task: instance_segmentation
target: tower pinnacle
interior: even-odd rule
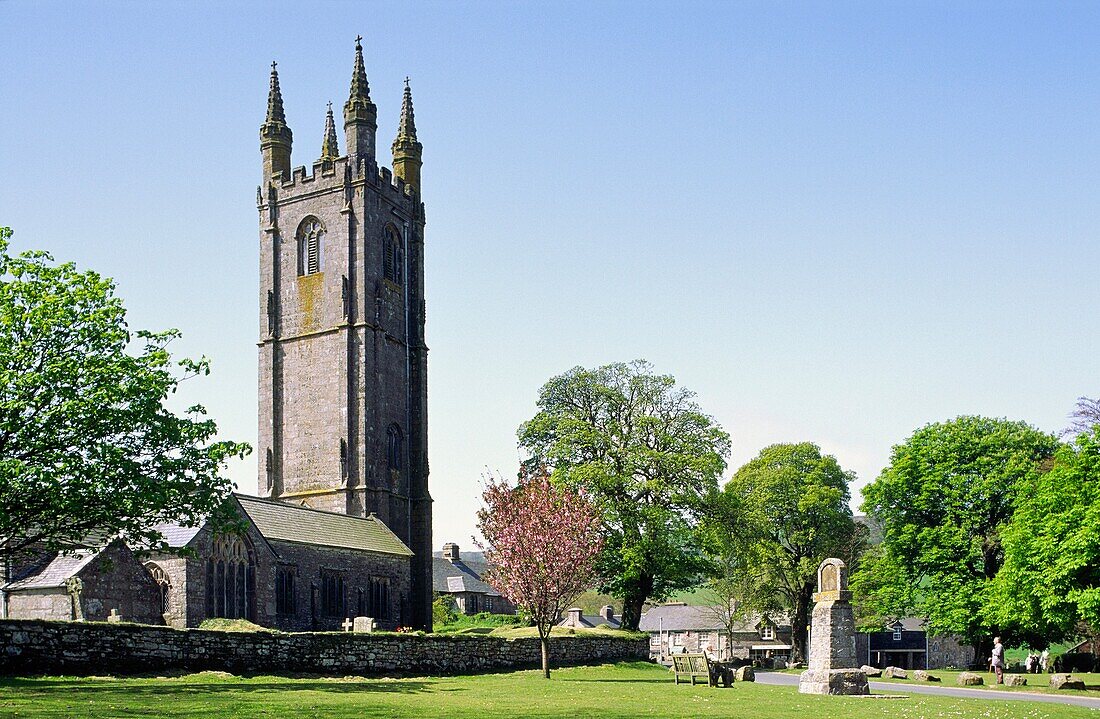
[[[392,145],[394,175],[413,187],[419,192],[420,186],[422,159],[422,144],[417,140],[412,96],[408,77],[406,77],[398,133]]]
[[[264,178],[267,180],[289,174],[292,142],[292,133],[286,122],[276,63],[272,61],[270,79],[266,118],[260,129],[261,149],[264,160]]]
[[[334,160],[339,156],[338,141],[335,127],[331,101],[328,102],[325,126],[325,135],[323,141],[320,160],[329,162]]]
[[[349,96],[344,106],[344,124],[349,157],[374,159],[375,151],[375,135],[377,128],[377,110],[369,95],[369,86],[366,75],[361,42],[361,36],[357,36],[354,64]]]

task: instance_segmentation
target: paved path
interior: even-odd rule
[[[1067,695],[1047,694],[1034,692],[1004,691],[988,689],[972,689],[923,683],[917,684],[873,681],[869,682],[872,693],[895,694],[907,693],[928,694],[961,698],[1020,700],[1077,705],[1100,710],[1100,698],[1066,694]],[[797,686],[799,679],[799,675],[778,672],[757,671],[756,682],[767,684]]]

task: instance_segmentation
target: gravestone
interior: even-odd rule
[[[120,623],[122,620],[122,618],[118,612],[117,608],[112,608],[109,615],[108,614],[107,621],[110,623]]]
[[[855,622],[848,582],[846,565],[840,559],[830,558],[822,562],[818,570],[818,591],[814,596],[815,605],[812,613],[808,668],[800,676],[799,693],[843,695],[865,695],[870,693],[866,675],[858,666],[855,645]]]
[[[376,627],[376,621],[371,617],[359,616],[354,618],[353,631],[356,633],[370,633],[374,631]]]
[[[353,630],[354,625],[353,621],[349,618],[345,618],[345,619],[341,626],[344,632],[349,632]]]

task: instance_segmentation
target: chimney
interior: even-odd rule
[[[452,542],[448,542],[443,545],[443,557],[452,562],[461,560],[460,559],[459,545]]]
[[[582,609],[574,607],[567,610],[568,614],[568,622],[570,626],[577,627],[582,626]]]
[[[611,605],[606,605],[601,608],[600,612],[600,616],[606,621],[610,622],[614,620],[614,607]]]

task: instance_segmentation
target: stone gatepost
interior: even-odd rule
[[[822,562],[818,570],[818,591],[814,596],[815,605],[812,613],[808,668],[800,675],[799,693],[846,695],[865,695],[870,693],[866,675],[858,667],[855,646],[855,626],[853,609],[850,603],[851,593],[848,589],[846,565],[840,559],[830,558]]]

